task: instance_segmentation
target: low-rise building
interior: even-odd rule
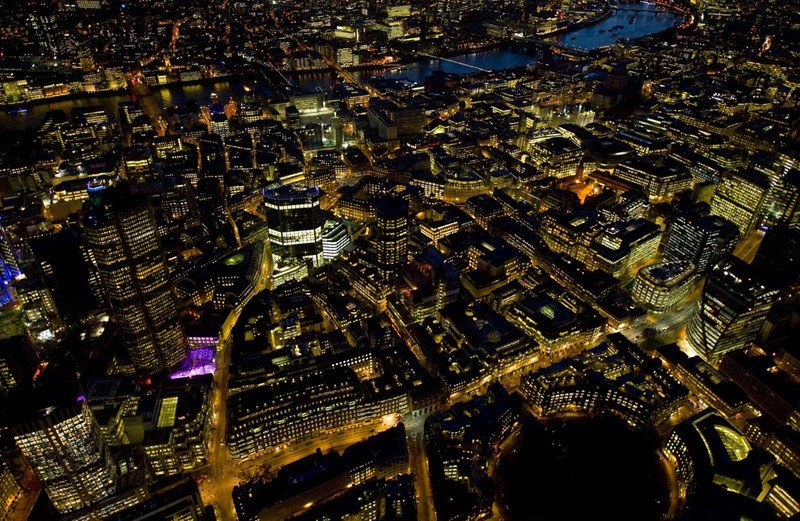
[[[660,313],[672,310],[685,299],[694,286],[696,276],[695,268],[692,263],[683,261],[677,261],[651,265],[640,269],[634,281],[631,293],[633,300],[652,312]]]

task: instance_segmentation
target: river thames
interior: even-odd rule
[[[639,38],[664,31],[681,22],[681,16],[647,3],[633,3],[613,10],[610,15],[594,25],[570,30],[551,39],[566,45],[585,50],[590,50],[614,44],[618,40]],[[15,132],[35,128],[39,125],[47,112],[51,110],[63,110],[67,112],[74,107],[101,105],[111,114],[117,115],[117,104],[130,99],[127,94],[59,100],[51,103],[34,105],[25,115],[12,116],[0,112],[0,127],[7,132]],[[208,104],[214,92],[224,102],[231,98],[241,99],[244,94],[244,85],[237,81],[220,81],[222,82],[171,86],[153,90],[153,96],[164,108],[193,101],[199,104]],[[473,68],[455,63],[429,59],[404,66],[399,70],[395,68],[354,72],[354,76],[361,80],[376,76],[421,82],[438,70],[452,74],[467,74],[476,72]],[[455,56],[451,59],[487,70],[501,70],[532,64],[535,59],[532,54],[510,49],[497,49]],[[333,71],[293,75],[289,77],[296,87],[309,91],[325,90],[337,82],[337,75]],[[255,93],[267,94],[266,86],[254,83]]]

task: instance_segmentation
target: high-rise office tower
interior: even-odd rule
[[[739,230],[733,223],[721,217],[715,216],[703,216],[693,212],[682,212],[672,222],[663,254],[664,260],[668,262],[687,261],[695,265],[697,272],[702,274],[723,255],[731,252],[739,238]]]
[[[46,391],[41,389],[30,391],[17,398],[26,402],[25,410],[11,418],[11,432],[18,448],[43,486],[55,509],[62,514],[85,508],[113,494],[116,490],[115,469],[102,436],[100,428],[85,401],[76,401],[76,393],[70,393],[67,385],[49,385]]]
[[[320,210],[321,192],[320,188],[295,185],[284,185],[264,191],[264,206],[272,254],[282,257],[292,257],[308,260],[315,266],[319,266],[323,261],[323,249],[322,245],[323,227],[325,222]]]
[[[742,261],[732,256],[726,256],[713,267],[709,274],[702,294],[688,323],[687,338],[689,344],[705,361],[714,362],[730,351],[747,348],[755,339],[770,309],[777,290],[769,288],[757,275],[756,270]]]
[[[734,172],[721,178],[716,188],[711,203],[711,214],[726,218],[737,226],[742,237],[746,236],[759,222],[766,197],[770,187],[769,177],[760,172],[752,170]]]
[[[382,276],[388,280],[393,280],[407,261],[409,229],[409,222],[408,218],[409,206],[407,201],[398,197],[386,196],[378,199],[376,203],[376,243],[378,266]]]
[[[85,206],[85,223],[86,235],[112,313],[118,322],[125,338],[131,360],[137,369],[150,373],[156,373],[176,365],[186,356],[185,337],[179,317],[175,298],[171,290],[166,263],[160,244],[152,211],[146,199],[132,195],[125,185],[109,186],[89,185],[90,196]]]

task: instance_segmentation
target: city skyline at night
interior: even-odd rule
[[[789,0],[33,0],[5,5],[0,25],[0,520],[345,521],[687,521],[800,519],[800,12]]]

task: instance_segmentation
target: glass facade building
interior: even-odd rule
[[[293,257],[309,260],[315,267],[323,263],[323,248],[322,241],[324,221],[320,211],[321,189],[314,187],[285,185],[264,191],[264,207],[272,252],[281,257]]]
[[[115,471],[99,427],[86,403],[82,401],[63,407],[49,407],[43,410],[34,418],[15,426],[12,432],[17,446],[30,465],[57,511],[62,514],[85,508],[115,493],[116,489]]]
[[[378,262],[378,267],[384,279],[393,280],[407,261],[409,229],[409,222],[408,218],[409,208],[408,202],[403,199],[395,197],[384,197],[379,199],[376,205],[377,210],[376,221],[376,243]]]
[[[728,256],[715,265],[709,274],[702,294],[688,323],[687,338],[689,345],[705,360],[713,363],[730,351],[747,348],[755,339],[770,309],[777,290],[768,288],[755,274],[753,268],[735,257]]]
[[[725,218],[732,222],[739,228],[740,234],[744,237],[758,224],[770,185],[769,180],[764,174],[756,171],[747,171],[745,172],[734,172],[721,178],[716,188],[715,193],[711,201],[711,213]]]
[[[147,373],[156,373],[175,366],[184,358],[186,352],[184,331],[178,316],[177,304],[171,288],[165,259],[160,244],[155,221],[151,209],[145,200],[126,194],[122,187],[108,187],[91,192],[85,216],[86,236],[94,258],[103,288],[113,313],[125,337],[131,361],[136,368]]]
[[[669,232],[663,254],[664,260],[668,262],[686,261],[695,265],[698,273],[704,273],[723,255],[732,251],[739,238],[739,229],[731,222],[724,218],[717,216],[703,216],[693,213],[685,212],[678,215],[672,223]]]

